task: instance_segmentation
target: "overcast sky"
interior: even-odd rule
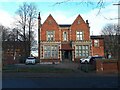
[[[98,4],[96,2],[92,2],[92,4],[86,4],[85,2],[81,3],[79,2],[84,0],[75,0],[73,3],[73,0],[65,0],[69,2],[67,2],[55,5],[56,2],[54,1],[66,1],[64,0],[43,0],[34,0],[35,2],[34,2],[37,8],[38,8],[38,13],[39,11],[41,12],[41,16],[42,22],[43,23],[50,13],[53,17],[55,19],[58,24],[72,24],[73,22],[79,14],[83,17],[84,20],[88,20],[90,25],[90,34],[96,35],[100,35],[100,32],[105,25],[111,23],[116,24],[114,23],[118,23],[118,21],[117,19],[111,20],[108,19],[113,18],[117,18],[118,16],[118,6],[113,5],[114,3],[118,3],[119,0],[104,0],[106,1],[104,5],[105,5],[104,8],[103,7],[98,15],[96,14],[99,12],[99,8],[95,6]],[[1,0],[0,3],[0,24],[10,27],[14,27],[14,26],[13,22],[15,21],[14,18],[16,15],[15,13],[16,11],[23,2],[21,2],[26,0],[16,0],[18,1],[13,0],[9,0],[9,3],[8,0]],[[33,0],[31,0],[28,2],[33,2]],[[91,0],[86,0],[89,1]],[[100,0],[95,0],[98,1]],[[54,2],[49,2],[52,1]],[[75,2],[76,1],[78,2]],[[108,2],[109,1],[111,2]],[[37,26],[36,27],[37,29]]]

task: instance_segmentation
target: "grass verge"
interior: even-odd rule
[[[74,71],[71,69],[58,68],[45,66],[37,67],[17,67],[13,65],[7,65],[9,66],[4,66],[2,69],[3,72],[34,72],[35,74],[35,72],[39,73],[37,72],[42,73],[69,73]]]

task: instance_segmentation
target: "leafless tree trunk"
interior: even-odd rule
[[[21,27],[23,29],[24,43],[26,43],[25,45],[25,53],[26,51],[26,45],[27,43],[26,42],[27,39],[26,34],[26,30],[29,30],[29,34],[28,38],[29,44],[29,56],[30,54],[31,50],[31,46],[30,42],[31,44],[31,39],[30,38],[32,37],[31,33],[30,33],[32,29],[34,26],[34,22],[37,15],[37,10],[36,6],[32,3],[28,4],[30,3],[23,3],[23,5],[19,6],[19,9],[17,10],[17,14],[19,17],[18,24],[19,22],[19,27]],[[27,56],[26,54],[25,56]]]
[[[106,54],[111,53],[113,57],[117,59],[119,55],[118,52],[119,46],[119,42],[118,44],[119,39],[118,39],[120,35],[117,34],[120,33],[118,29],[118,25],[109,24],[105,26],[101,32],[101,33],[104,37],[105,49]]]
[[[30,56],[31,48],[31,40],[34,40],[32,39],[32,35],[31,32],[33,31],[31,31],[34,25],[35,25],[34,22],[37,15],[37,11],[36,6],[32,3],[31,2],[28,6],[29,13],[28,14],[28,21],[29,35],[29,54]]]
[[[28,11],[28,7],[27,3],[23,3],[23,5],[19,6],[19,8],[16,13],[19,17],[18,24],[19,22],[19,28],[20,26],[23,30],[24,42],[25,46],[24,44],[25,47],[24,49],[25,53],[25,57],[26,55],[26,43],[25,45],[26,41],[26,36],[25,35],[26,27],[27,17]]]

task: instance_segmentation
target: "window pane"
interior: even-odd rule
[[[64,32],[63,37],[64,40],[67,40],[67,34],[68,33]]]
[[[86,46],[86,49],[88,49],[88,46]]]
[[[86,56],[89,56],[87,53]]]
[[[85,56],[85,53],[81,54],[84,56]]]
[[[82,49],[80,45],[79,48],[80,49]]]
[[[82,49],[85,49],[85,46],[82,46]]]
[[[88,53],[88,51],[85,52]]]
[[[53,41],[54,37],[54,31],[47,31],[47,40],[49,41]]]
[[[79,55],[79,53],[76,53],[76,57],[80,56]]]
[[[78,50],[75,52],[78,53]]]
[[[97,47],[99,46],[99,40],[94,40],[94,46]]]
[[[82,56],[81,52],[80,54],[79,52],[79,56]]]
[[[79,31],[81,32],[77,32],[76,36],[78,37],[75,39],[79,40],[83,40],[83,32]]]
[[[78,46],[76,46],[76,50],[78,50]]]
[[[77,32],[77,36],[79,33],[80,32]]]
[[[79,51],[79,53],[82,53],[82,51]]]
[[[80,36],[80,40],[83,40],[83,38],[81,34]]]
[[[80,32],[81,35],[83,32]]]

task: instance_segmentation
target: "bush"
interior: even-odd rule
[[[25,61],[27,57],[24,56],[19,59],[19,63],[25,63]]]
[[[81,70],[85,72],[88,72],[95,71],[95,65],[89,64],[85,65],[87,64],[83,64],[82,66],[81,64]]]
[[[38,57],[36,57],[36,63],[40,63],[40,61]]]

